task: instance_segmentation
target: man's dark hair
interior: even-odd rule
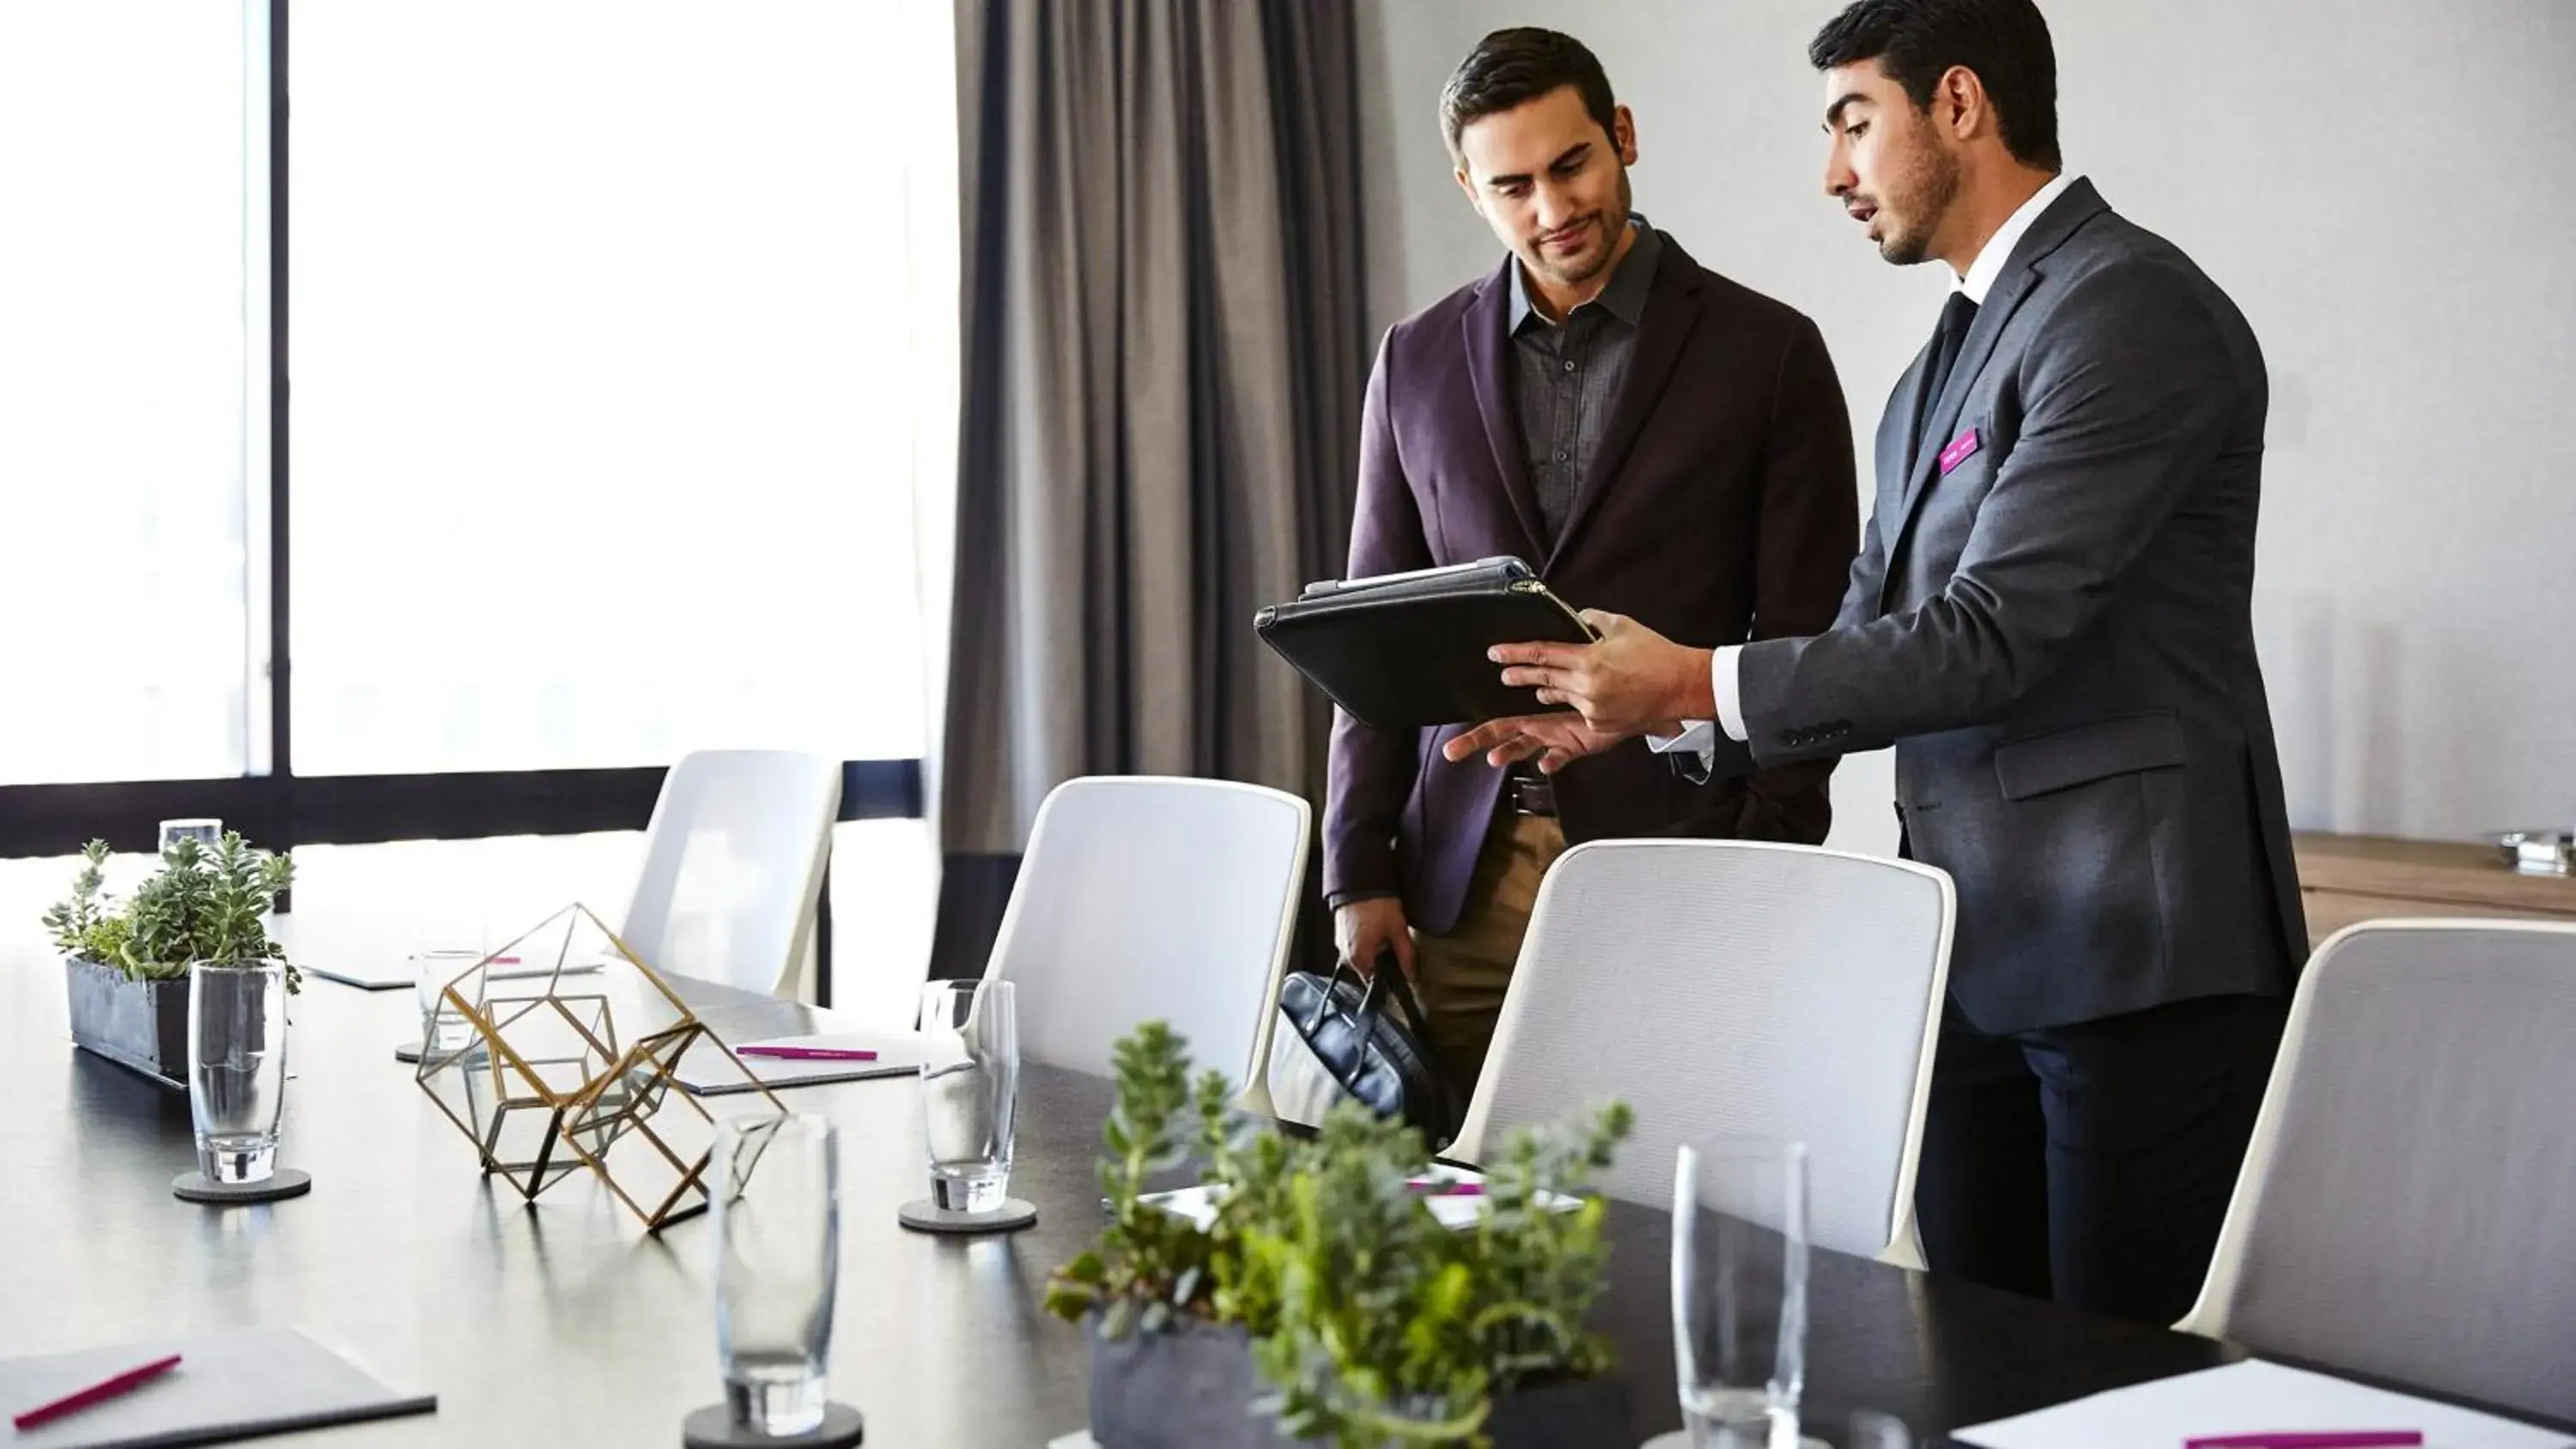
[[[1876,60],[1919,109],[1927,109],[1941,77],[1953,66],[1963,66],[1977,74],[1994,106],[1999,132],[2010,154],[2025,164],[2053,171],[2063,169],[2057,131],[2055,58],[2047,24],[2032,0],[1855,0],[1817,32],[1808,54],[1817,71]]]
[[[1481,40],[1455,70],[1440,94],[1441,121],[1453,159],[1462,159],[1461,137],[1466,126],[1481,118],[1509,110],[1568,85],[1575,86],[1586,110],[1607,134],[1615,136],[1615,100],[1607,77],[1594,54],[1574,37],[1542,28],[1522,27],[1495,31]]]

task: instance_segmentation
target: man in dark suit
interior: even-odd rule
[[[1637,158],[1635,124],[1586,48],[1563,34],[1522,28],[1489,35],[1457,68],[1441,104],[1460,186],[1511,253],[1496,270],[1389,330],[1369,382],[1349,577],[1363,577],[1513,554],[1532,564],[1563,597],[1650,620],[1676,637],[1709,646],[1808,633],[1831,621],[1859,527],[1847,409],[1819,333],[1806,317],[1710,272],[1631,210],[1627,168]],[[1433,767],[1443,731],[1384,733],[1336,715],[1325,826],[1325,886],[1344,957],[1365,971],[1391,951],[1422,987],[1435,1046],[1463,1090],[1479,1073],[1541,875],[1570,840],[1661,833],[1820,841],[1828,828],[1827,757],[1748,773],[1711,790],[1695,789],[1642,747],[1610,754],[1582,778],[1553,786],[1535,771]]]
[[[1810,59],[1826,75],[1827,187],[1893,263],[1941,258],[1959,278],[1933,340],[1895,389],[1878,430],[1875,514],[1834,629],[1716,651],[1678,646],[1632,620],[1604,619],[1605,640],[1592,648],[1506,647],[1504,675],[1582,713],[1489,725],[1446,746],[1451,758],[1538,759],[1551,771],[1630,733],[1667,733],[1697,716],[1714,776],[1893,745],[1905,849],[1954,877],[1959,916],[1920,1169],[1917,1209],[1931,1268],[2155,1322],[2185,1313],[2205,1272],[2275,1053],[2305,940],[2272,729],[2249,621],[2267,384],[2258,342],[2228,297],[2173,245],[2115,214],[2090,184],[2060,174],[2052,45],[2031,0],[1858,0],[1818,34]]]

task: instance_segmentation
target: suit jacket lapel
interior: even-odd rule
[[[1896,516],[1882,531],[1891,563],[1925,495],[1971,389],[2017,309],[2043,275],[2039,265],[2090,218],[2107,208],[2089,181],[2078,181],[2048,207],[2024,236],[2011,261],[1978,311],[1940,396],[1932,401],[1912,429],[1904,492]],[[1928,363],[1929,349],[1916,363],[1916,375]]]
[[[1663,251],[1639,326],[1620,394],[1549,558],[1551,567],[1568,552],[1629,458],[1668,385],[1699,318],[1699,267],[1668,234],[1660,237]]]
[[[1527,543],[1523,559],[1537,565],[1546,558],[1544,518],[1526,473],[1506,352],[1510,289],[1506,274],[1498,269],[1462,314],[1461,326],[1472,389],[1501,483]],[[1517,261],[1507,256],[1502,266],[1516,266]]]

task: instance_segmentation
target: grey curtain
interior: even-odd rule
[[[1253,613],[1338,570],[1347,532],[1368,347],[1361,273],[1354,21],[1349,0],[959,0],[964,317],[962,424],[948,692],[937,807],[945,863],[939,972],[977,971],[1015,862],[1045,792],[1081,773],[1159,773],[1242,779],[1321,797],[1327,716],[1321,701],[1256,641]]]

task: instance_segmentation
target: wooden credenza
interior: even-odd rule
[[[2313,833],[2294,833],[2294,846],[2311,945],[2356,922],[2385,917],[2474,917],[2576,921],[2576,877],[2523,875],[2510,868],[2493,845]]]

